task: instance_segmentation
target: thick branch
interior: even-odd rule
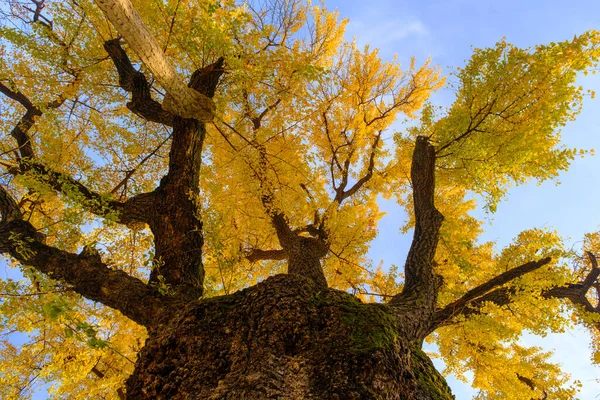
[[[280,250],[265,250],[257,249],[253,248],[248,251],[245,256],[247,260],[253,263],[254,262],[262,260],[284,260],[288,258],[287,254],[284,250],[278,249]]]
[[[19,91],[14,91],[6,86],[0,81],[0,92],[6,96],[20,103],[28,111],[35,108],[31,102],[24,94]]]
[[[419,136],[416,141],[412,162],[411,173],[413,192],[413,204],[415,215],[415,229],[411,246],[405,264],[405,285],[402,292],[391,300],[392,305],[405,303],[409,299],[419,304],[419,308],[426,307],[427,313],[432,312],[437,296],[438,283],[433,271],[435,253],[438,242],[440,228],[444,218],[434,205],[435,171],[435,150],[426,137]]]
[[[147,28],[129,0],[95,0],[96,5],[102,10],[119,33],[150,70],[161,85],[166,90],[168,95],[164,104],[165,109],[184,118],[192,118],[202,121],[211,121],[214,115],[215,106],[211,99],[195,90],[189,88],[168,60],[156,40]]]
[[[172,126],[174,116],[171,112],[164,110],[160,103],[151,98],[150,91],[150,87],[144,74],[135,70],[125,51],[122,48],[118,39],[113,39],[105,42],[104,47],[115,65],[119,76],[119,85],[125,90],[132,94],[132,101],[127,103],[127,107],[133,112],[146,120],[163,124],[168,126]]]
[[[206,133],[205,123],[192,119],[187,119],[176,117],[173,121],[173,139],[169,156],[169,169],[167,180],[183,187],[191,193],[198,193],[199,178],[203,145]],[[218,86],[220,78],[224,72],[223,66],[224,58],[219,58],[216,62],[194,72],[190,80],[189,86],[206,96],[212,99]]]
[[[139,324],[150,326],[161,312],[161,303],[166,300],[160,299],[157,291],[136,278],[130,276],[123,271],[110,269],[102,261],[98,253],[88,247],[79,255],[66,252],[43,244],[43,236],[28,222],[22,220],[22,215],[16,202],[4,188],[0,186],[0,213],[3,217],[0,221],[0,254],[8,253],[23,264],[31,266],[50,277],[72,285],[73,290],[87,298],[118,310]]]
[[[39,241],[40,235],[30,223],[19,219],[5,219],[0,224],[0,252],[9,254],[23,264],[31,266],[52,278],[66,283],[72,286],[74,291],[91,300],[96,301],[122,312],[125,316],[142,325],[151,326],[161,312],[162,300],[157,290],[148,286],[138,279],[130,276],[123,271],[110,269],[102,261],[98,253],[87,248],[80,254],[73,254],[45,245]]]
[[[439,326],[444,325],[447,321],[451,320],[456,316],[462,313],[467,306],[474,300],[480,298],[495,288],[503,285],[525,274],[538,269],[551,261],[551,258],[548,257],[541,260],[529,262],[520,266],[511,269],[480,285],[470,290],[459,299],[436,312],[433,319],[434,320],[432,330]]]

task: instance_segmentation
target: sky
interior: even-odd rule
[[[554,1],[522,0],[518,1],[454,0],[405,1],[393,0],[325,0],[329,9],[337,8],[343,18],[349,18],[347,37],[355,37],[358,44],[379,48],[381,57],[390,60],[396,53],[402,63],[407,64],[412,55],[421,63],[429,58],[447,73],[452,66],[462,66],[471,53],[471,46],[488,48],[504,37],[508,42],[521,47],[568,39],[589,29],[600,29],[600,0]],[[569,171],[560,176],[561,185],[547,182],[538,187],[535,183],[513,189],[494,215],[477,214],[487,222],[482,240],[495,240],[501,248],[523,230],[535,227],[555,228],[565,237],[568,244],[577,246],[585,233],[597,230],[600,224],[597,200],[600,196],[600,156],[575,160]],[[523,339],[524,344],[541,345],[556,352],[554,360],[563,364],[564,370],[583,383],[580,399],[600,398],[600,369],[589,362],[589,338],[583,330],[577,329],[561,335],[550,335],[543,339],[527,334]],[[380,223],[380,236],[373,242],[370,254],[376,264],[381,258],[388,265],[402,265],[410,243],[410,236],[401,237],[398,231],[405,217],[393,202],[381,202],[381,208],[388,213]],[[587,99],[579,118],[563,130],[564,143],[579,148],[594,148],[600,153],[600,97],[596,100]],[[467,399],[476,393],[470,386],[450,377],[449,382],[457,399]],[[600,75],[581,80],[582,85],[600,92]],[[441,90],[433,100],[439,104],[449,104],[452,100],[451,90]],[[41,391],[35,398],[44,399],[45,395]]]
[[[403,1],[381,0],[337,0],[325,2],[329,9],[338,9],[342,18],[348,18],[347,37],[354,37],[358,44],[380,49],[380,55],[389,61],[396,53],[400,62],[407,64],[412,55],[421,63],[429,58],[447,74],[453,67],[462,66],[471,54],[472,47],[490,47],[503,38],[508,42],[521,47],[566,40],[589,29],[600,29],[600,2],[596,0],[554,1],[522,0],[518,1],[456,0]],[[575,159],[569,170],[559,177],[560,185],[548,181],[539,186],[533,183],[511,190],[507,200],[501,203],[493,216],[480,212],[475,215],[485,220],[483,241],[497,241],[499,248],[507,244],[521,231],[535,227],[555,228],[564,238],[567,244],[576,248],[581,243],[584,233],[599,230],[600,214],[597,200],[600,196],[600,156]],[[587,399],[600,398],[600,367],[592,366],[590,360],[589,335],[581,328],[559,335],[549,335],[544,339],[526,334],[521,341],[526,344],[540,346],[554,351],[553,360],[562,364],[563,370],[582,382],[583,386],[578,398]],[[380,259],[387,265],[402,265],[412,238],[400,235],[398,229],[405,217],[402,211],[391,201],[381,203],[381,208],[388,213],[380,223],[380,234],[372,244],[370,255],[376,265]],[[600,149],[600,99],[587,99],[578,119],[563,129],[563,142],[571,147]],[[449,383],[457,399],[468,399],[477,393],[468,385],[449,376]],[[580,85],[600,92],[600,75],[580,79]],[[436,94],[432,100],[437,104],[449,104],[453,98],[452,91],[445,89]]]

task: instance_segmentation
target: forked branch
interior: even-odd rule
[[[449,304],[436,312],[433,319],[434,320],[432,330],[443,325],[458,315],[462,314],[465,308],[469,306],[475,300],[480,299],[494,289],[506,284],[523,275],[538,269],[550,262],[551,258],[548,257],[537,261],[533,261],[511,269],[480,285],[470,290],[457,300]]]
[[[164,102],[165,109],[184,118],[191,118],[206,122],[212,120],[215,110],[215,106],[211,99],[197,91],[188,87],[172,65],[167,59],[163,51],[154,37],[150,32],[129,0],[95,0],[96,3],[119,33],[150,70],[161,85],[166,90],[168,95]]]
[[[121,46],[119,39],[113,39],[105,42],[104,47],[111,58],[117,70],[119,78],[119,85],[125,90],[131,93],[132,97],[131,101],[127,103],[127,107],[137,115],[151,122],[157,122],[169,126],[173,126],[173,119],[174,115],[170,112],[165,110],[160,103],[152,99],[150,92],[150,86],[145,76],[142,72],[136,71],[126,53]]]

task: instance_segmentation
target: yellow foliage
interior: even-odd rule
[[[487,305],[480,314],[454,321],[431,336],[450,372],[460,375],[472,370],[482,399],[541,398],[545,391],[551,399],[571,399],[578,388],[565,386],[568,379],[540,350],[517,345],[521,332],[559,332],[574,323],[584,323],[597,335],[598,317],[577,309],[568,316],[565,304],[539,295],[546,289],[581,280],[589,270],[587,263],[574,270],[568,265],[574,255],[564,249],[558,233],[535,228],[521,233],[512,244],[498,251],[494,243],[481,243],[482,222],[471,215],[481,195],[492,212],[512,185],[557,178],[578,152],[560,145],[560,128],[578,114],[585,92],[575,79],[598,65],[600,33],[591,31],[564,42],[519,49],[503,41],[488,49],[475,49],[468,63],[454,72],[456,100],[447,110],[436,109],[426,102],[446,81],[429,59],[419,66],[414,58],[403,69],[398,60],[384,61],[375,49],[343,39],[346,21],[324,7],[301,1],[272,1],[263,10],[234,0],[208,1],[132,1],[178,71],[187,75],[223,56],[227,71],[215,97],[217,116],[207,129],[198,197],[198,213],[203,219],[206,297],[232,293],[284,270],[284,260],[248,262],[249,249],[278,249],[277,237],[260,199],[269,190],[274,207],[284,212],[290,225],[308,236],[308,225],[323,225],[330,251],[322,263],[330,286],[358,294],[366,301],[385,299],[401,291],[403,275],[399,267],[372,266],[367,254],[382,215],[377,199],[394,197],[412,215],[410,164],[416,135],[428,135],[437,152],[435,204],[445,218],[436,255],[436,273],[443,278],[437,302],[442,308],[489,279],[526,262],[552,256],[550,264],[515,281],[510,308]],[[102,45],[117,34],[91,0],[49,2],[43,13],[52,19],[52,28],[31,21],[31,12],[17,4],[11,22],[0,26],[0,82],[26,95],[44,114],[36,119],[33,138],[38,158],[47,166],[70,175],[110,199],[123,199],[154,189],[166,171],[170,134],[163,126],[143,120],[127,109],[128,95],[117,86],[118,76]],[[27,399],[40,383],[50,382],[51,398],[118,398],[114,388],[122,387],[145,337],[144,329],[106,307],[84,300],[62,285],[23,267],[21,280],[0,279],[0,324],[4,335],[0,345],[0,398]],[[27,219],[47,235],[46,243],[74,253],[93,243],[107,264],[144,280],[158,262],[152,255],[153,237],[145,227],[123,228],[108,220],[101,221],[26,174],[11,181],[11,189]],[[24,114],[19,103],[4,97],[0,127],[0,163],[7,168],[14,164],[11,130]],[[395,133],[393,143],[385,142],[394,122],[403,117],[419,119],[408,132]],[[586,235],[584,250],[600,249],[600,232]],[[17,347],[10,332],[25,332],[26,341]],[[137,69],[149,75],[132,52],[128,53]],[[162,102],[162,89],[154,84],[151,94]],[[402,229],[407,234],[415,224],[411,216]],[[57,109],[47,106],[58,98],[66,101]],[[600,362],[600,348],[594,347],[594,361]]]

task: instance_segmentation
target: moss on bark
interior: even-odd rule
[[[450,391],[425,354],[413,346],[401,335],[390,307],[385,305],[364,304],[349,294],[335,290],[319,291],[311,281],[300,276],[278,275],[236,294],[191,303],[152,331],[127,385],[128,397],[138,399],[299,399],[452,399]]]

